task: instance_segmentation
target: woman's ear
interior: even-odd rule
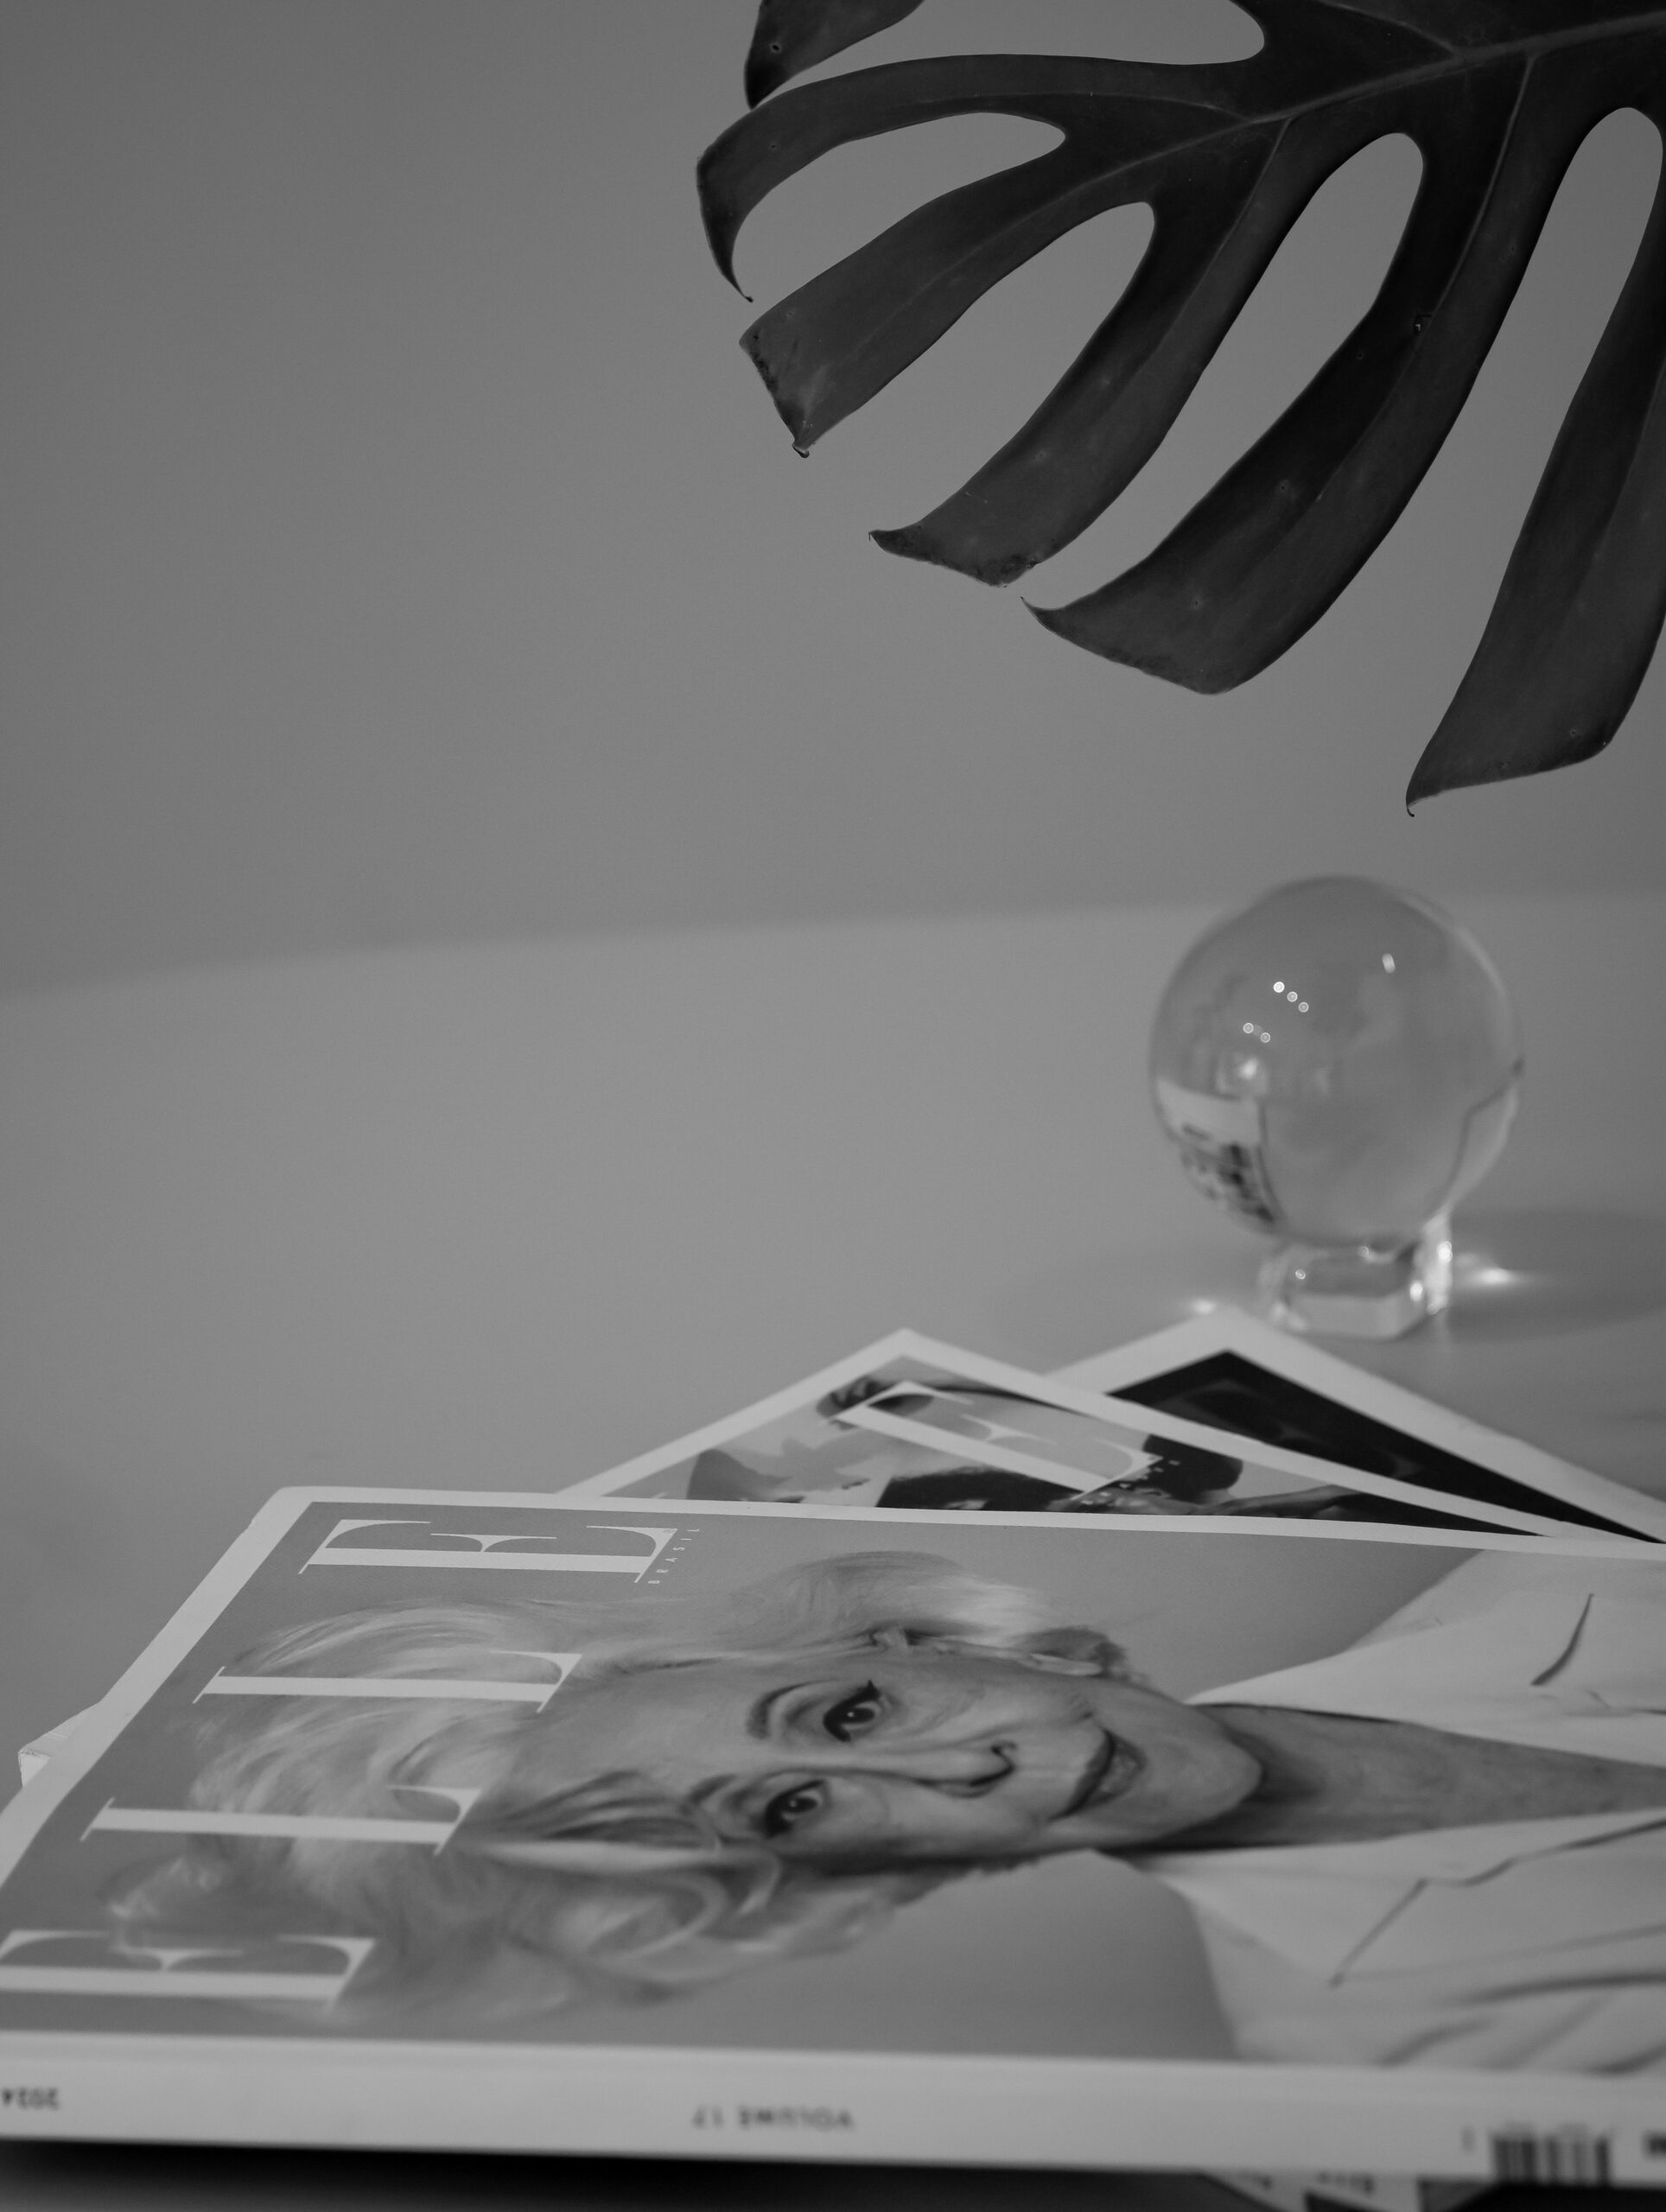
[[[1031,1669],[1057,1675],[1080,1677],[1102,1677],[1107,1670],[1104,1665],[1096,1659],[1086,1656],[1073,1656],[1046,1650],[1020,1649],[1004,1652],[1002,1656]]]
[[[868,1642],[876,1649],[949,1656],[961,1655],[1018,1665],[1032,1670],[1076,1677],[1102,1677],[1119,1672],[1122,1656],[1117,1647],[1093,1630],[1065,1628],[1039,1632],[1020,1645],[1004,1644],[972,1635],[913,1631],[892,1626],[873,1631]]]
[[[1047,1671],[1105,1676],[1118,1676],[1126,1671],[1125,1656],[1121,1648],[1097,1630],[1078,1626],[1063,1626],[1040,1630],[1027,1639],[1021,1656]]]
[[[873,1649],[893,1652],[899,1652],[932,1647],[938,1640],[894,1624],[869,1630],[864,1641]]]

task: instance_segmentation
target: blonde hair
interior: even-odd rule
[[[196,1722],[200,1766],[191,1800],[200,1809],[409,1818],[416,1789],[479,1791],[442,1851],[313,1839],[208,1838],[111,1891],[108,1910],[134,1943],[215,1933],[368,1934],[373,1951],[321,2026],[387,2028],[437,2010],[453,2033],[553,2013],[575,2004],[661,1998],[778,1957],[844,1948],[880,1925],[898,1905],[972,1869],[956,1863],[836,1869],[722,1837],[702,1807],[635,1771],[578,1773],[552,1788],[547,1777],[563,1718],[609,1681],[655,1670],[926,1645],[1065,1657],[1115,1673],[1122,1655],[1096,1631],[1055,1624],[1035,1593],[986,1581],[922,1554],[873,1552],[793,1568],[733,1592],[655,1602],[638,1621],[586,1602],[394,1606],[310,1623],[271,1637],[227,1669],[237,1673],[550,1681],[548,1651],[582,1652],[582,1661],[544,1707],[450,1696],[217,1699]]]

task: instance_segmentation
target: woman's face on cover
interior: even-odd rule
[[[1003,1859],[1083,1849],[1137,1849],[1217,1818],[1245,1799],[1261,1779],[1259,1764],[1205,1713],[1142,1687],[982,1651],[954,1648],[870,1649],[852,1656],[721,1662],[619,1678],[576,1703],[550,1733],[550,1751],[562,1772],[632,1770],[702,1805],[726,1837],[765,1842],[786,1857],[832,1860]]]

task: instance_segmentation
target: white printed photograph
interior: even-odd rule
[[[1666,1500],[1609,1479],[1418,1395],[1319,1346],[1226,1304],[1060,1370],[1052,1381],[1228,1430],[1265,1445],[1316,1454],[1360,1473],[1375,1473],[1480,1504],[1508,1504],[1556,1513],[1574,1523],[1666,1540]]]
[[[1291,1523],[1510,1530],[1636,1543],[1646,1540],[1621,1516],[1601,1514],[1453,1460],[1415,1480],[1395,1467],[1323,1454],[1317,1440],[1224,1433],[1207,1407],[1158,1406],[1038,1376],[904,1330],[738,1414],[563,1492],[571,1498],[615,1495],[901,1510],[1181,1518],[1203,1527],[1267,1517]]]

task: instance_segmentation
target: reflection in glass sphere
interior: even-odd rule
[[[1283,886],[1212,926],[1186,956],[1165,992],[1154,1026],[1150,1066],[1155,1108],[1193,1183],[1241,1218],[1283,1242],[1262,1274],[1262,1305],[1288,1326],[1375,1337],[1396,1336],[1446,1304],[1451,1280],[1448,1209],[1484,1176],[1502,1149],[1517,1099],[1523,1052],[1517,1017],[1497,971],[1476,940],[1426,899],[1361,879],[1332,876]]]

